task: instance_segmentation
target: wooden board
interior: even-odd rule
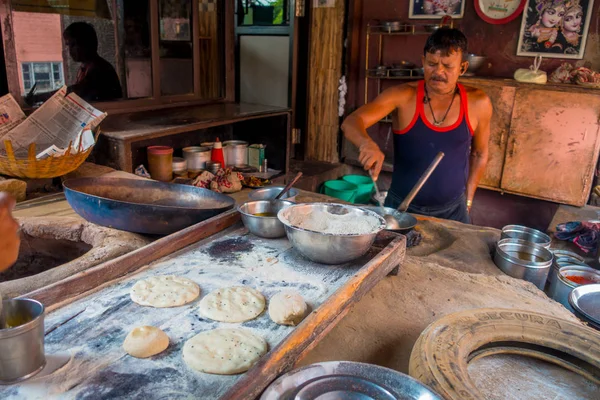
[[[259,395],[274,378],[290,369],[298,357],[309,345],[313,344],[357,301],[380,280],[401,263],[405,250],[405,236],[381,232],[369,254],[354,262],[339,266],[327,266],[307,261],[293,249],[287,239],[267,240],[250,235],[240,223],[225,229],[239,215],[232,211],[157,241],[138,251],[31,294],[35,298],[57,308],[47,316],[46,327],[52,326],[85,308],[84,312],[46,337],[46,354],[71,352],[73,358],[67,366],[48,377],[9,387],[0,387],[0,398],[47,397],[51,393],[67,399],[98,395],[108,398],[199,398],[252,399]],[[313,310],[297,328],[275,325],[265,313],[254,320],[239,324],[218,323],[201,317],[197,310],[199,299],[214,289],[234,285],[247,285],[258,289],[268,298],[282,289],[293,288],[301,292]],[[188,368],[183,361],[181,351],[185,341],[202,331],[229,326],[240,326],[264,337],[268,341],[270,351],[247,373],[234,376],[221,376],[200,373]],[[129,290],[137,280],[152,276],[170,274],[185,276],[197,282],[203,291],[200,298],[186,306],[167,309],[157,309],[139,306],[130,300]],[[141,325],[158,326],[170,336],[171,344],[166,352],[150,359],[140,360],[127,356],[120,347],[129,330]],[[197,239],[217,230],[223,231],[196,243]],[[179,248],[187,242],[195,243],[175,253],[168,251]],[[93,292],[82,293],[106,282],[104,286]],[[167,253],[173,254],[161,259]],[[117,277],[124,277],[112,282]]]

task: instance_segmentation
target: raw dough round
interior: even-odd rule
[[[139,358],[146,358],[160,353],[168,347],[169,343],[169,337],[160,329],[153,326],[141,326],[133,329],[127,336],[123,344],[123,349],[132,356]]]
[[[262,313],[265,307],[265,299],[263,295],[255,289],[243,286],[222,288],[210,293],[201,300],[199,308],[200,314],[207,318],[218,321],[235,323],[250,320],[255,318]]]
[[[140,305],[149,306],[160,308],[181,306],[190,302],[197,298],[200,294],[200,288],[196,283],[188,279],[176,276],[159,276],[157,277],[152,277],[136,282],[132,288],[130,294],[132,301]]]
[[[235,374],[247,371],[262,356],[267,353],[267,344],[264,339],[245,329],[216,329],[209,331],[203,332],[193,337],[186,342],[183,349],[183,358],[187,365],[199,371],[213,374],[228,375]]]
[[[302,296],[296,291],[291,290],[279,292],[270,298],[268,310],[269,316],[273,322],[283,325],[290,325],[294,326],[300,323],[305,317],[307,310],[307,305]]]

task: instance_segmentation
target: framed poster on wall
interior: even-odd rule
[[[524,10],[516,55],[523,56],[533,56],[540,55],[549,58],[583,59],[593,6],[593,0],[529,0]]]
[[[410,0],[409,5],[409,18],[414,19],[440,19],[447,15],[451,16],[453,18],[463,18],[466,0]]]

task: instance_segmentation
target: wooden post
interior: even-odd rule
[[[334,7],[315,6],[311,1],[313,8],[311,12],[310,33],[308,108],[307,141],[305,145],[305,159],[332,162],[339,162],[338,146],[339,140],[339,125],[338,109],[339,97],[338,90],[339,82],[342,72],[343,34],[345,5],[343,0],[333,0]]]

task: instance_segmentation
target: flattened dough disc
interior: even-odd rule
[[[200,294],[200,288],[196,283],[188,279],[176,276],[164,276],[152,277],[136,282],[132,288],[130,294],[132,301],[140,305],[149,306],[160,308],[181,306],[190,302],[197,298]]]
[[[221,288],[210,293],[201,300],[199,308],[200,315],[217,321],[233,323],[247,321],[255,318],[262,313],[265,308],[265,299],[263,295],[255,289],[244,286],[236,286],[238,287]]]
[[[245,372],[267,352],[267,344],[265,340],[246,329],[217,329],[203,332],[193,337],[186,342],[183,349],[183,358],[188,366],[199,371],[213,374],[228,375]]]

